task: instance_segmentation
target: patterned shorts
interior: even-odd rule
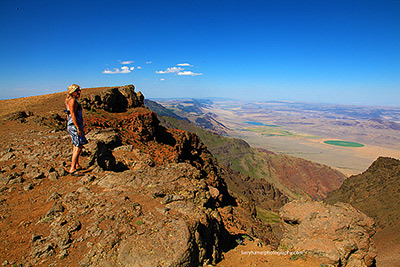
[[[72,140],[72,144],[77,147],[87,144],[88,142],[83,131],[81,136],[78,136],[78,134],[77,129],[75,125],[68,125],[67,128],[67,130],[70,135]]]

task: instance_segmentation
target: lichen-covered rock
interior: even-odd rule
[[[301,200],[295,200],[285,205],[281,210],[281,225],[284,231],[284,235],[281,241],[281,246],[289,248],[298,251],[303,251],[318,257],[325,261],[328,264],[335,266],[374,266],[376,254],[373,242],[371,238],[375,233],[375,226],[373,220],[348,204],[338,203],[334,205],[330,205],[320,202],[313,202]]]

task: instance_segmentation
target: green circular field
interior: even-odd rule
[[[328,140],[323,142],[326,144],[338,146],[349,147],[364,147],[364,145],[360,143],[352,142],[348,141],[332,140]]]

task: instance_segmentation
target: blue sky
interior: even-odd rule
[[[48,1],[0,0],[0,33],[2,37],[0,44],[0,99],[19,97],[65,91],[69,84],[76,83],[84,87],[114,86],[132,84],[148,98],[177,97],[227,97],[254,100],[287,100],[332,103],[400,106],[400,0],[360,1],[323,0],[241,1],[209,0],[195,1],[72,1],[56,0]]]

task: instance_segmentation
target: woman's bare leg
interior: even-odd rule
[[[75,167],[75,169],[77,169],[81,167],[79,163],[79,160],[81,152],[83,148],[82,144],[81,146],[78,147],[78,151],[79,149],[76,162]]]
[[[76,170],[79,165],[79,156],[82,150],[82,146],[76,147],[77,146],[73,146],[72,160],[71,164],[70,173]]]

